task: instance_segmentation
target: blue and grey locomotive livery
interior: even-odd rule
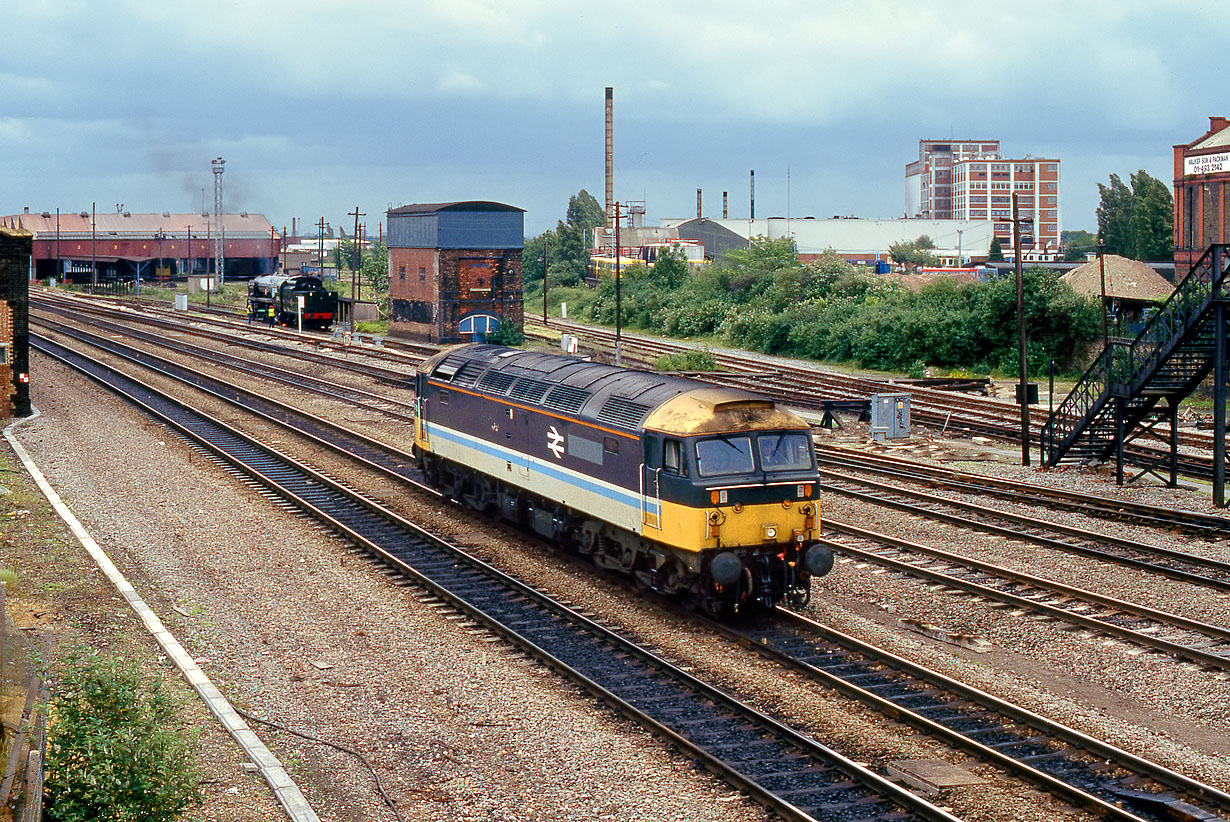
[[[338,301],[336,294],[324,288],[322,281],[316,276],[266,275],[249,280],[248,297],[249,316],[253,319],[265,319],[271,306],[277,323],[290,326],[298,325],[300,317],[299,297],[303,297],[302,322],[304,327],[323,329],[329,328],[336,318]]]
[[[732,614],[752,604],[806,603],[811,577],[828,573],[834,561],[830,550],[814,542],[819,533],[818,473],[808,424],[765,398],[684,379],[492,345],[472,344],[451,348],[422,362],[416,376],[418,402],[415,447],[428,483],[474,508],[496,513],[593,559],[599,565],[631,574],[639,583],[720,616]]]

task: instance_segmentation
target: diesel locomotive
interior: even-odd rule
[[[818,476],[809,424],[766,398],[681,378],[486,344],[468,344],[447,349],[421,363],[416,372],[417,405],[414,450],[426,480],[440,491],[476,509],[498,515],[592,559],[597,565],[629,574],[640,584],[720,618],[755,606],[802,605],[810,599],[810,578],[828,573],[834,563],[831,551],[814,541],[819,534]]]
[[[250,280],[248,288],[248,308],[251,319],[264,319],[272,305],[277,323],[291,326],[299,323],[299,298],[303,297],[302,321],[304,327],[323,329],[329,328],[337,316],[337,295],[324,288],[322,281],[314,276],[263,275]]]

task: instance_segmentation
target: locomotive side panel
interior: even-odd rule
[[[640,533],[644,500],[637,483],[640,444],[638,438],[626,433],[601,429],[574,419],[426,380],[420,407],[420,432],[425,424],[427,445],[419,444],[435,455],[635,533]],[[652,513],[657,516],[656,501]]]

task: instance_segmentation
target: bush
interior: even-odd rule
[[[510,346],[520,346],[524,341],[524,335],[521,327],[515,322],[507,318],[501,318],[497,330],[487,335],[487,343]]]
[[[90,820],[140,820],[147,822],[177,819],[186,808],[202,803],[199,785],[202,773],[191,752],[198,734],[180,727],[177,717],[179,706],[158,680],[147,680],[131,661],[96,656],[86,647],[77,647],[57,666],[50,709],[51,717],[47,743],[45,819],[71,822]]]
[[[659,371],[711,371],[717,369],[716,360],[711,352],[702,350],[692,350],[673,354],[662,354],[655,362],[655,368]]]

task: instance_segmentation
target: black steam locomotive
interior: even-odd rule
[[[269,318],[269,308],[273,309],[275,323],[297,327],[302,310],[302,324],[305,328],[328,329],[337,317],[338,298],[336,294],[326,289],[319,278],[311,276],[265,275],[249,280],[248,295],[248,311],[251,319],[264,321]]]

